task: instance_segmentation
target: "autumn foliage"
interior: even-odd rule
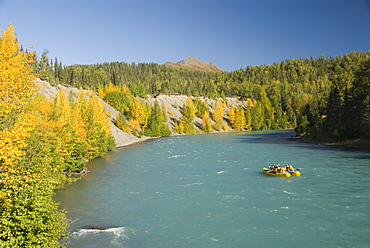
[[[147,136],[154,137],[169,136],[171,133],[167,125],[167,112],[166,107],[161,105],[156,101],[151,105],[141,99],[141,98],[133,96],[127,86],[128,85],[118,86],[111,84],[99,87],[98,91],[100,97],[103,97],[104,101],[111,105],[121,113],[115,118],[115,125],[126,132],[131,133],[137,136],[145,135]]]
[[[63,235],[66,227],[65,214],[59,210],[52,198],[53,190],[69,180],[67,176],[70,172],[81,171],[86,160],[101,156],[114,147],[114,141],[110,133],[110,127],[101,101],[93,94],[82,93],[77,96],[68,97],[60,90],[55,98],[47,98],[37,94],[37,86],[33,83],[35,78],[34,72],[35,57],[33,53],[22,51],[14,32],[14,26],[10,24],[7,30],[2,32],[0,39],[0,247],[59,247],[58,241]]]

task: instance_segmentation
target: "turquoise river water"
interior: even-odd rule
[[[275,132],[245,132],[168,137],[148,141],[140,144],[118,149],[101,158],[88,162],[87,166],[90,172],[84,175],[82,179],[57,191],[55,198],[62,208],[67,210],[70,221],[69,247],[125,247],[129,248],[228,247],[370,247],[370,154],[365,152],[345,150],[339,147],[303,143],[286,139],[294,135],[293,131],[279,131]],[[282,178],[263,175],[260,169],[278,162],[301,168],[301,177]]]

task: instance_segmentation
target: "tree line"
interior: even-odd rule
[[[153,63],[140,63],[110,62],[91,65],[78,65],[64,66],[56,59],[52,60],[44,59],[42,72],[53,82],[96,90],[103,88],[110,84],[120,87],[126,86],[133,96],[144,98],[148,95],[169,94],[181,94],[197,97],[222,98],[235,96],[245,100],[249,99],[255,104],[249,104],[243,109],[246,120],[242,129],[253,130],[288,128],[295,127],[298,135],[310,135],[311,138],[321,140],[340,140],[360,138],[368,138],[369,108],[368,97],[369,87],[368,83],[370,52],[354,52],[343,56],[327,57],[323,55],[318,58],[302,58],[282,61],[271,65],[249,66],[230,72],[212,72],[196,71],[185,69],[177,69]]]

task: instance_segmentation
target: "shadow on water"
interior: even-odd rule
[[[291,142],[289,139],[294,137],[295,136],[295,132],[291,130],[273,130],[269,131],[254,131],[242,134],[237,142],[246,143],[252,143],[271,144],[293,144],[298,141]]]
[[[295,132],[292,130],[273,130],[269,131],[255,131],[247,133],[240,135],[238,142],[245,143],[249,143],[272,144],[277,144],[297,147],[303,149],[324,150],[341,151],[352,152],[356,155],[356,159],[370,159],[370,154],[369,147],[352,147],[341,145],[330,145],[314,143],[307,142],[300,139],[295,136]],[[354,156],[348,156],[348,158],[352,158]]]

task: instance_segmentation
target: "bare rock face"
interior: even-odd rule
[[[116,126],[111,122],[111,133],[115,140],[116,146],[117,147],[121,147],[126,146],[144,141],[148,139],[149,139],[149,137],[143,136],[140,138],[137,137],[133,135],[123,131]]]
[[[180,120],[183,116],[181,112],[183,108],[189,97],[185,95],[167,95],[161,94],[155,97],[151,97],[149,96],[143,100],[150,104],[154,105],[155,101],[157,101],[159,105],[166,107],[167,113],[167,125],[169,126],[170,130],[174,129],[175,120]],[[226,104],[226,108],[224,110],[224,116],[227,113],[232,105],[235,107],[241,106],[245,108],[247,106],[246,101],[241,99],[238,97],[226,97],[225,100]],[[214,99],[203,97],[199,97],[199,101],[200,100],[207,103],[210,114],[214,113],[214,108],[216,105],[218,99]],[[195,117],[194,122],[196,129],[201,126],[202,121],[199,117]],[[223,124],[228,125],[225,120]],[[190,96],[193,100],[196,98]],[[215,123],[211,120],[212,125]],[[231,127],[230,125],[230,130],[232,130]]]
[[[211,71],[216,72],[222,72],[224,71],[215,65],[209,62],[204,62],[200,61],[195,58],[191,56],[187,58],[176,63],[171,62],[167,62],[162,65],[173,67],[176,68],[184,68],[192,70],[208,71],[211,72]]]

